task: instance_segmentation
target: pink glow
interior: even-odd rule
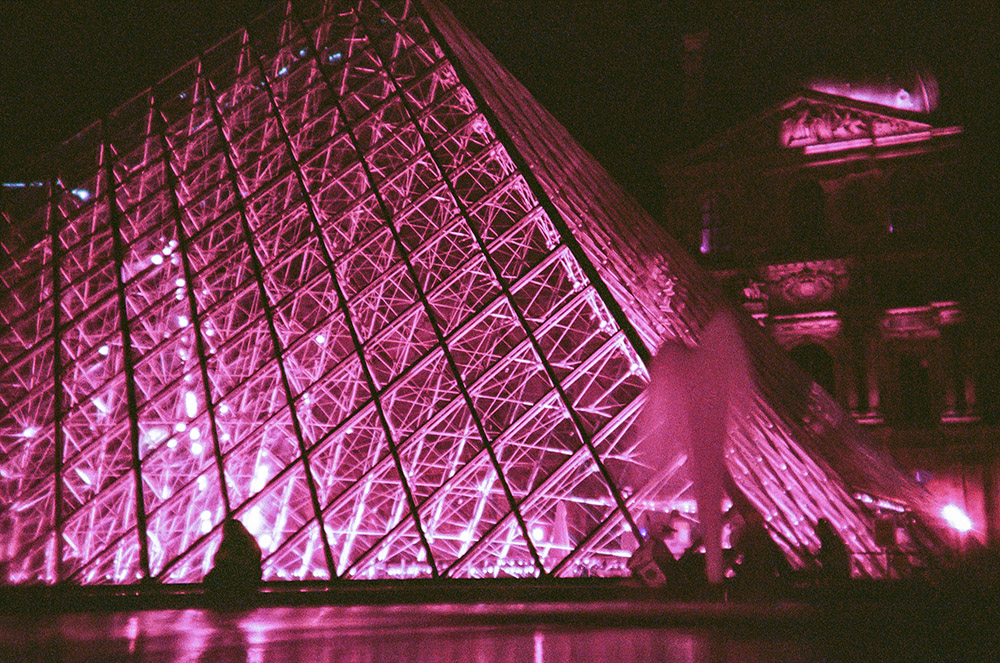
[[[652,364],[649,401],[645,413],[646,436],[674,439],[686,450],[689,458],[697,503],[698,519],[701,524],[706,552],[706,575],[710,583],[717,584],[723,581],[722,544],[722,508],[725,467],[724,450],[728,443],[728,432],[746,413],[752,392],[746,350],[737,325],[728,312],[718,313],[706,326],[698,348],[691,349],[681,344],[663,344]]]
[[[962,132],[962,127],[945,127],[903,134],[883,136],[872,138],[862,138],[807,145],[802,147],[804,154],[816,154],[856,149],[873,146],[882,147],[927,141],[933,138],[958,134]]]
[[[933,111],[937,107],[938,97],[936,81],[932,75],[917,76],[905,86],[898,85],[851,82],[832,80],[820,80],[810,83],[808,87],[815,91],[897,109],[924,113]]]

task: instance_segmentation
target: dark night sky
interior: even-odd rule
[[[984,0],[938,4],[880,0],[765,1],[705,0],[649,1],[639,0],[449,0],[459,17],[619,180],[650,208],[657,208],[656,167],[667,156],[780,100],[804,78],[827,70],[879,78],[920,67],[934,71],[941,85],[941,113],[975,130],[987,128],[998,79],[992,37],[994,24]],[[150,0],[75,2],[64,0],[1,0],[0,5],[0,178],[17,179],[33,156],[45,152],[191,58],[198,48],[212,43],[267,7],[267,0]],[[682,84],[680,35],[687,30],[708,28],[710,37],[703,112],[694,126],[681,124],[679,110]]]

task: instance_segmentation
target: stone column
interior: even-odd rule
[[[987,540],[988,544],[994,547],[1000,547],[1000,455],[995,449],[995,444],[989,446],[994,447],[987,451],[983,461],[983,485]]]
[[[881,339],[873,336],[868,339],[865,358],[866,362],[867,410],[865,414],[866,418],[874,420],[881,420],[879,382],[880,372],[882,360]]]

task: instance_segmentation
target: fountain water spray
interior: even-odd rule
[[[706,553],[706,574],[710,584],[722,583],[723,571],[721,546],[722,516],[721,506],[725,473],[724,447],[731,421],[745,408],[752,392],[749,365],[744,344],[737,323],[729,312],[723,311],[715,315],[703,330],[697,347],[692,348],[681,344],[664,344],[650,365],[649,397],[644,416],[646,439],[657,440],[665,448],[675,447],[687,449]],[[662,454],[664,461],[670,456]]]

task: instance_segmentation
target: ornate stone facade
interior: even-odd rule
[[[797,363],[834,397],[941,505],[956,504],[972,518],[973,529],[955,542],[1000,540],[1000,493],[997,489],[998,403],[994,353],[997,294],[975,286],[977,277],[965,257],[975,236],[967,231],[965,202],[976,193],[960,174],[967,171],[961,129],[939,118],[808,90],[664,167],[666,226],[709,268],[737,301],[788,350]]]

